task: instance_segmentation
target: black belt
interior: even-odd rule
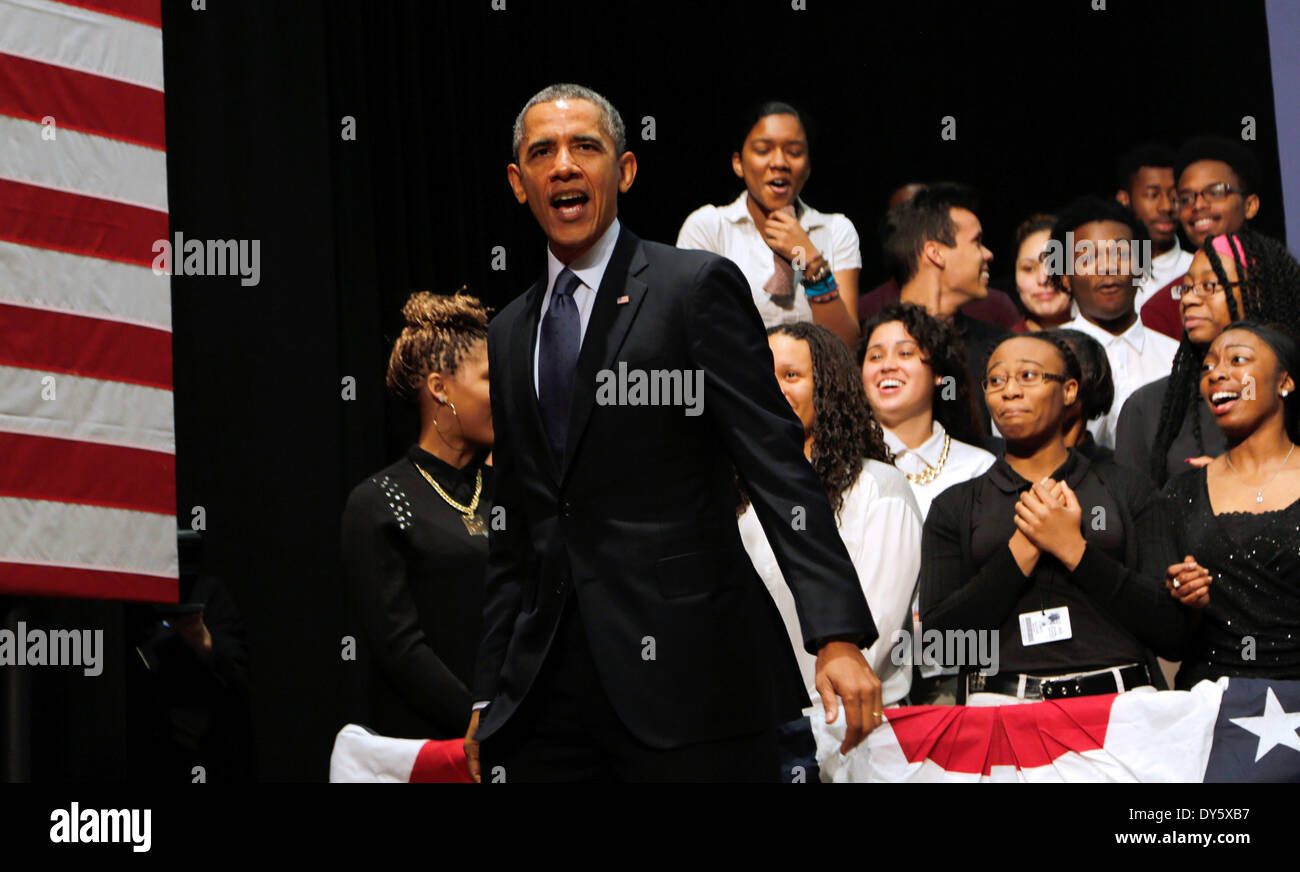
[[[1025,676],[1024,693],[1020,694],[1020,673],[1001,674],[985,676],[977,672],[970,674],[967,678],[968,693],[983,692],[1005,694],[1022,698],[1047,700],[1114,693],[1151,684],[1150,676],[1145,665],[1135,664],[1075,677]]]

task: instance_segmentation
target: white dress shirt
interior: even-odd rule
[[[902,699],[910,690],[910,667],[894,665],[891,653],[895,646],[894,630],[903,628],[918,580],[920,564],[921,518],[905,477],[894,466],[868,459],[856,481],[843,495],[843,505],[838,517],[838,531],[850,555],[880,638],[863,654],[882,683],[882,702],[889,705]],[[780,611],[810,696],[816,702],[815,673],[816,657],[806,652],[793,596],[751,504],[737,522],[748,555]]]
[[[810,305],[802,289],[802,272],[796,270],[793,283],[794,307],[787,310],[774,303],[764,287],[774,272],[774,253],[764,240],[747,207],[747,192],[742,192],[738,199],[725,206],[706,205],[691,213],[682,225],[676,244],[679,248],[706,250],[729,258],[739,267],[749,283],[754,302],[767,328],[783,323],[813,320]],[[798,200],[799,223],[808,234],[812,244],[827,261],[833,271],[862,268],[858,235],[850,220],[840,213],[821,213]]]
[[[580,319],[580,339],[584,338],[593,308],[596,294],[613,253],[620,229],[620,223],[616,218],[600,238],[584,253],[568,265],[561,262],[547,245],[548,276],[547,287],[542,300],[534,349],[534,382],[535,390],[540,398],[538,367],[542,324],[546,316],[557,278],[566,267],[576,275],[581,282],[573,293]]]
[[[1135,310],[1140,311],[1142,307],[1157,291],[1185,275],[1192,262],[1193,254],[1182,249],[1176,235],[1172,248],[1162,254],[1153,257],[1150,266],[1139,285],[1135,301]]]
[[[1138,318],[1129,329],[1118,335],[1114,335],[1080,316],[1062,325],[1063,328],[1079,330],[1095,338],[1105,349],[1111,367],[1114,384],[1114,399],[1110,409],[1105,415],[1088,423],[1087,427],[1098,444],[1114,449],[1117,421],[1124,403],[1131,394],[1144,385],[1170,374],[1179,343],[1156,331],[1145,328]]]
[[[933,481],[923,484],[909,481],[923,520],[927,517],[930,505],[939,494],[953,485],[973,479],[987,471],[996,460],[995,456],[984,449],[953,439],[950,444],[949,455],[938,475]],[[936,419],[932,425],[932,435],[916,449],[910,449],[888,428],[882,427],[885,442],[895,457],[895,465],[905,474],[918,475],[933,467],[938,467],[946,431]]]

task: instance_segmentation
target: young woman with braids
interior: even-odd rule
[[[1294,450],[1300,439],[1300,398],[1294,373],[1300,374],[1300,347],[1293,336],[1253,321],[1236,321],[1214,340],[1204,357],[1199,385],[1199,401],[1211,410],[1229,448],[1205,467],[1186,471],[1172,479],[1165,488],[1174,525],[1177,551],[1185,560],[1167,568],[1167,587],[1174,600],[1204,609],[1204,618],[1175,680],[1182,690],[1201,680],[1229,676],[1300,680],[1300,538],[1300,455]]]
[[[370,713],[367,725],[384,735],[413,738],[457,739],[465,734],[473,703],[469,690],[479,639],[491,515],[492,469],[485,464],[493,442],[486,343],[488,319],[484,304],[469,295],[444,296],[423,292],[410,296],[403,309],[405,325],[395,343],[388,362],[387,385],[392,395],[419,408],[419,437],[402,458],[362,482],[350,494],[342,520],[342,551],[348,594],[361,628],[361,661],[368,663]]]
[[[845,345],[825,327],[804,321],[770,327],[768,334],[777,380],[788,402],[805,428],[805,453],[824,484],[844,542],[852,559],[880,637],[864,654],[882,684],[882,704],[896,704],[908,694],[911,671],[893,662],[894,631],[903,626],[915,588],[920,558],[921,518],[906,479],[890,462],[888,450],[868,405],[856,367]],[[815,656],[806,653],[795,602],[752,507],[745,499],[738,522],[744,546],[780,611],[810,696],[814,695]],[[786,727],[783,745],[802,741],[804,756],[811,753],[811,732],[807,717]],[[812,764],[787,750],[783,766]]]
[[[1106,460],[1093,461],[1064,443],[1068,408],[1075,402],[1081,379],[1080,365],[1068,342],[1048,331],[1005,340],[992,351],[982,385],[992,418],[1006,439],[1006,453],[984,475],[948,489],[934,501],[924,529],[920,589],[921,619],[928,632],[996,632],[999,661],[995,675],[979,675],[963,662],[966,693],[998,695],[971,700],[977,703],[1046,699],[1115,692],[1165,682],[1152,652],[1176,660],[1181,654],[1194,614],[1164,593],[1164,576],[1175,552],[1162,498],[1148,483]]]
[[[1229,323],[1239,318],[1294,325],[1300,317],[1300,266],[1281,243],[1245,228],[1236,234],[1208,237],[1194,258],[1185,281],[1177,287],[1185,332],[1173,364],[1171,375],[1138,389],[1124,405],[1117,430],[1116,459],[1151,475],[1158,485],[1190,467],[1203,465],[1227,448],[1223,437],[1207,407],[1196,398],[1204,351]]]

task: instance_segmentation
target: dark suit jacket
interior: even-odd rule
[[[531,687],[554,636],[565,595],[574,595],[605,692],[629,731],[651,746],[665,748],[757,732],[798,715],[807,700],[779,613],[744,552],[736,521],[738,471],[795,596],[808,650],[832,636],[870,645],[877,633],[818,476],[802,454],[803,430],[777,385],[764,329],[740,269],[723,257],[643,241],[623,228],[596,296],[577,365],[563,470],[556,469],[548,450],[534,386],[533,352],[545,279],[508,305],[490,324],[489,347],[498,506],[505,516],[491,531],[484,630],[476,671],[475,698],[492,701],[481,717],[478,738],[487,739],[511,716]],[[679,405],[604,405],[596,403],[597,373],[622,364],[633,370],[703,371],[703,413],[692,417]]]

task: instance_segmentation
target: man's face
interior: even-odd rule
[[[1143,166],[1132,176],[1129,188],[1117,199],[1130,206],[1146,226],[1154,248],[1162,251],[1168,249],[1175,239],[1176,227],[1176,191],[1173,169],[1169,167],[1149,167]]]
[[[1134,267],[1132,229],[1122,222],[1104,220],[1086,223],[1074,230],[1075,252],[1074,274],[1062,276],[1065,285],[1072,293],[1082,315],[1094,323],[1109,324],[1128,320],[1132,317],[1137,286],[1133,283]]]
[[[527,204],[550,242],[551,251],[567,264],[590,248],[616,218],[618,193],[628,191],[636,174],[636,161],[631,152],[615,155],[615,145],[602,127],[600,107],[582,99],[562,99],[533,106],[525,115],[523,136],[516,162],[508,166],[508,179],[518,201]]]
[[[959,292],[972,299],[982,299],[988,296],[989,265],[994,255],[983,243],[981,223],[974,213],[964,208],[954,207],[949,212],[956,229],[955,237],[956,245],[951,248],[939,243],[944,262],[944,281],[948,290]]]
[[[1195,196],[1214,184],[1224,183],[1233,188],[1242,188],[1240,179],[1227,162],[1213,160],[1195,161],[1186,167],[1178,181],[1180,220],[1192,244],[1199,249],[1207,237],[1237,232],[1259,211],[1258,195],[1233,193],[1221,201],[1213,202],[1206,195]]]

